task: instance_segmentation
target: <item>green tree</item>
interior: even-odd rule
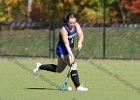
[[[116,17],[116,13],[118,13],[113,9],[115,8],[111,5],[115,2],[117,1],[115,0],[106,0],[106,10],[105,8],[106,12],[106,17],[107,15],[106,20],[107,23],[116,22],[116,18],[114,17]],[[93,8],[92,8],[95,13],[96,11],[96,16],[98,20],[98,18],[101,19],[103,18],[104,8],[104,0],[89,0],[90,4],[91,2],[93,6]]]

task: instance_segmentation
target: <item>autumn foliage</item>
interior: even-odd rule
[[[104,0],[33,0],[32,11],[30,12],[32,20],[35,21],[50,21],[52,18],[58,21],[64,17],[67,13],[72,11],[72,12],[76,13],[78,20],[82,22],[88,22],[93,23],[91,22],[99,23],[103,23],[103,14]],[[0,0],[0,21],[27,21],[28,7],[28,0]],[[122,7],[135,14],[140,14],[140,0],[106,0],[106,22],[110,23],[114,23],[120,21],[118,20],[122,20],[122,18],[117,16],[120,12],[119,10],[114,10],[115,7],[111,6],[113,5],[110,5],[117,1],[121,2]],[[133,16],[133,14],[132,14],[128,16],[127,15],[123,15],[127,18],[129,18],[129,16]],[[133,19],[137,19],[139,18],[135,18]],[[117,6],[116,4],[115,6]],[[125,14],[124,12],[123,14]]]
[[[132,13],[136,14],[140,14],[140,0],[122,0],[122,3],[126,9],[131,10]]]

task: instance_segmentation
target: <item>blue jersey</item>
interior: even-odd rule
[[[77,30],[75,24],[73,28],[70,32],[70,30],[67,24],[64,25],[64,26],[68,34],[69,46],[70,44],[71,49],[73,49],[74,45],[74,37],[75,37],[77,33],[76,34]],[[57,45],[56,52],[59,57],[63,54],[63,55],[67,55],[68,53],[63,41],[61,35],[59,35],[59,41]]]
[[[74,37],[75,37],[77,33],[75,32],[77,32],[75,24],[72,30],[70,32],[70,30],[67,24],[64,25],[64,26],[68,34],[68,38],[70,47],[72,47],[73,49],[74,45]],[[59,36],[59,42],[63,44],[64,44],[62,38],[60,34]]]

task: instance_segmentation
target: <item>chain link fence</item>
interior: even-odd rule
[[[1,23],[0,42],[0,55],[3,56],[16,56],[37,57],[53,57],[53,58],[57,57],[55,53],[55,47],[57,43],[59,35],[59,29],[62,24],[61,22],[49,23],[44,23],[38,22],[40,23],[35,23],[29,22],[31,23],[19,22],[9,22],[11,23],[5,22],[7,23]],[[84,58],[104,58],[104,54],[105,54],[105,58],[118,59],[140,59],[140,33],[139,35],[140,28],[140,24],[118,24],[106,25],[105,33],[105,46],[103,38],[104,40],[103,30],[104,32],[103,24],[87,23],[81,23],[81,26],[83,30],[85,38],[83,43],[83,47],[82,49],[79,57]],[[77,36],[75,39],[75,47],[74,51],[76,51],[78,38]],[[7,30],[9,28],[9,31],[4,31],[6,27]],[[13,30],[10,30],[11,26]],[[105,47],[105,52],[104,49],[104,45]]]

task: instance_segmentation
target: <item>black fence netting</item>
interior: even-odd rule
[[[81,51],[80,56],[82,58],[102,58],[131,59],[139,59],[140,57],[140,37],[139,30],[140,32],[139,24],[118,24],[106,25],[105,30],[105,34],[104,36],[104,31],[103,24],[87,23],[82,23],[80,24],[84,33],[84,37],[83,47]],[[32,56],[45,57],[57,57],[55,51],[59,36],[59,28],[64,24],[60,23],[52,23],[54,24],[48,23],[35,23],[29,22],[31,23],[19,22],[11,22],[9,23],[2,23],[1,25],[0,40],[0,55],[3,56],[29,56],[34,57]],[[75,47],[74,51],[76,51],[77,47],[78,36],[76,36],[75,41]],[[4,31],[4,28],[10,29],[8,30]],[[12,30],[9,28],[12,27]]]

